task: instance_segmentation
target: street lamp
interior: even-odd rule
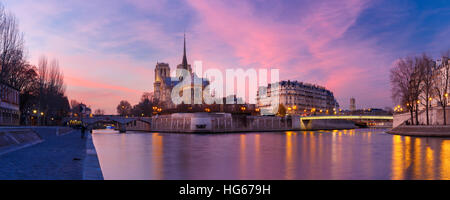
[[[37,110],[33,110],[33,113],[36,114],[37,112]]]

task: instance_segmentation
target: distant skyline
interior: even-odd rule
[[[340,1],[270,1],[266,0],[246,1],[188,1],[100,0],[81,1],[77,0],[2,0],[6,8],[18,17],[20,29],[24,34],[29,60],[35,65],[40,56],[45,55],[51,59],[58,59],[65,76],[68,97],[89,105],[94,109],[104,109],[107,114],[115,114],[120,100],[127,100],[132,104],[137,104],[142,93],[153,91],[154,69],[157,62],[168,62],[172,70],[181,63],[183,47],[183,32],[186,31],[188,60],[191,65],[196,60],[202,60],[204,68],[279,68],[281,80],[295,80],[322,85],[333,91],[341,107],[348,109],[350,98],[355,96],[357,108],[393,106],[390,89],[389,72],[393,62],[400,57],[427,52],[434,58],[438,58],[441,52],[450,49],[450,3],[444,0],[426,1],[362,1],[358,0]]]

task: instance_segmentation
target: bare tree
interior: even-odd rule
[[[67,97],[65,97],[65,90],[64,77],[59,67],[59,64],[57,60],[52,60],[50,63],[44,55],[39,59],[38,68],[38,86],[39,90],[38,105],[39,111],[44,113],[44,119],[47,119],[49,117],[59,116],[61,113],[65,115],[69,112],[70,106],[68,102]]]
[[[1,69],[0,74],[0,81],[4,81],[4,79],[8,79],[11,73],[24,64],[24,42],[22,33],[20,33],[16,19],[14,15],[7,13],[3,5],[0,2],[0,65]]]
[[[434,90],[437,97],[438,104],[442,107],[443,111],[443,124],[446,125],[446,110],[448,99],[448,93],[450,77],[449,73],[450,71],[450,66],[448,62],[448,54],[450,53],[446,53],[441,57],[443,58],[442,63],[435,71],[434,86]]]
[[[435,64],[433,60],[427,55],[426,54],[422,54],[422,56],[418,58],[417,64],[418,64],[420,72],[422,75],[422,84],[420,89],[421,93],[420,98],[421,96],[421,104],[425,107],[426,111],[426,124],[428,125],[430,124],[429,115],[429,109],[432,98],[434,87],[434,80],[433,82],[434,77],[433,73]]]
[[[394,65],[390,72],[390,77],[392,89],[392,99],[397,102],[401,105],[405,105],[409,111],[411,116],[411,123],[414,124],[414,117],[413,112],[415,107],[414,104],[416,99],[417,99],[413,88],[415,80],[416,80],[415,75],[415,70],[414,59],[408,57],[406,58],[402,58],[397,61]]]
[[[105,113],[103,109],[97,109],[94,111],[94,115],[99,116],[104,115],[104,113]]]
[[[410,58],[406,59],[411,59],[411,62],[413,66],[413,72],[412,77],[410,83],[411,102],[413,106],[415,113],[416,118],[415,116],[416,125],[419,125],[419,115],[418,110],[419,112],[420,97],[422,90],[421,92],[421,87],[423,78],[423,74],[421,71],[419,63],[419,59],[420,58],[416,57],[414,59]]]

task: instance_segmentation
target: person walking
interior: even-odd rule
[[[86,127],[83,125],[81,125],[81,138],[84,139],[85,137]]]

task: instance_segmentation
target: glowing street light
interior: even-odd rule
[[[44,114],[44,112],[39,113],[41,114],[42,117]]]
[[[33,110],[33,113],[36,114],[37,112],[37,110]]]

